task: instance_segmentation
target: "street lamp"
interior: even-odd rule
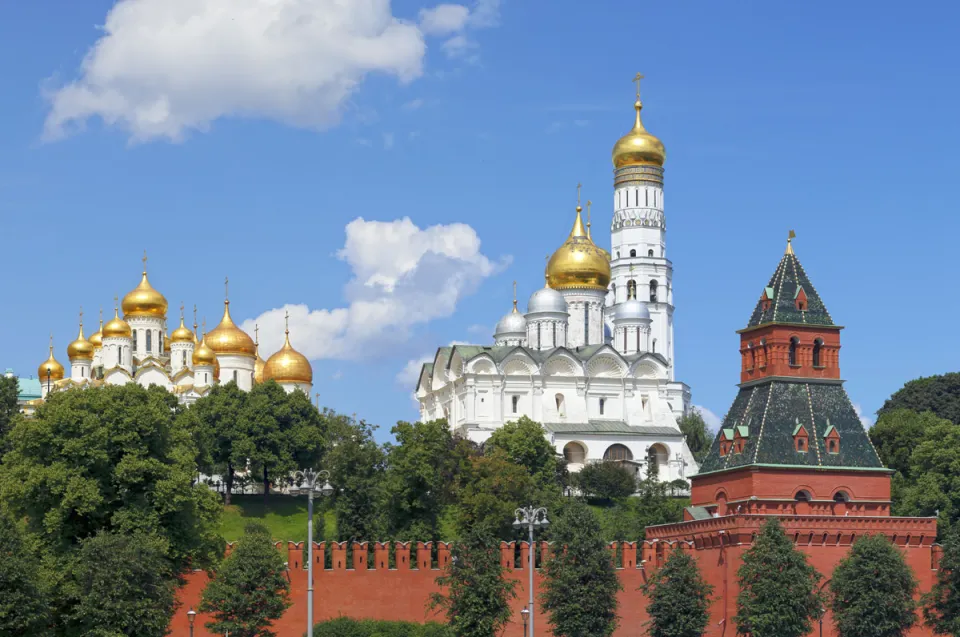
[[[303,471],[296,471],[293,475],[294,480],[300,479],[302,487],[290,487],[290,495],[308,495],[308,591],[307,609],[308,637],[312,637],[314,624],[313,619],[313,504],[314,493],[317,493],[324,497],[331,496],[335,490],[329,482],[330,474],[327,470],[314,471],[310,468]]]
[[[529,619],[529,636],[533,637],[534,631],[534,547],[533,543],[534,529],[545,529],[549,524],[547,517],[547,511],[545,507],[538,508],[530,507],[516,509],[513,528],[519,530],[527,526],[529,534],[529,552],[528,559],[529,581],[529,603],[528,607]]]
[[[521,612],[522,620],[523,624],[524,636],[527,632],[528,619],[530,612],[527,607],[524,607]]]
[[[197,613],[191,607],[187,613],[189,621],[190,631],[190,637],[193,637],[194,633],[194,624],[195,618]]]

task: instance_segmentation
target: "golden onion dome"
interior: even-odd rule
[[[70,361],[81,360],[92,360],[94,355],[94,345],[84,337],[82,320],[81,320],[77,339],[69,344],[67,348],[68,357]]]
[[[89,337],[89,342],[93,345],[96,350],[102,348],[102,331],[103,329],[102,312],[98,331]]]
[[[216,353],[208,346],[206,336],[194,351],[192,357],[193,366],[218,366],[218,363]]]
[[[229,299],[224,302],[224,314],[219,325],[204,336],[213,351],[219,355],[235,355],[256,357],[256,346],[250,336],[236,326],[232,320],[229,310]]]
[[[168,304],[164,296],[152,287],[148,279],[146,269],[143,270],[140,284],[123,298],[122,309],[125,317],[154,317],[165,318]]]
[[[566,241],[550,258],[545,272],[549,287],[558,290],[580,288],[607,290],[611,276],[609,254],[595,245],[586,232],[581,217],[582,207],[577,205],[574,225]]]
[[[131,338],[132,332],[130,325],[125,321],[119,317],[118,311],[115,307],[115,317],[102,327],[101,331],[103,338],[119,337],[120,338]]]
[[[289,331],[287,328],[285,342],[281,349],[267,360],[263,370],[263,380],[273,380],[279,383],[301,383],[312,384],[312,367],[306,357],[291,346],[289,338]]]
[[[183,343],[195,343],[196,339],[195,334],[190,329],[185,326],[183,316],[181,313],[180,323],[179,327],[174,330],[171,335],[169,340],[172,342]]]
[[[171,343],[171,339],[170,335],[164,334],[163,339],[163,345],[164,353],[168,355],[172,353]]]
[[[53,351],[52,336],[51,340],[48,359],[38,367],[38,378],[41,382],[54,381],[59,381],[63,379],[65,374],[64,367],[55,359]]]
[[[665,149],[663,143],[644,128],[641,118],[642,103],[638,97],[634,106],[636,113],[635,123],[632,130],[616,142],[612,152],[613,165],[617,169],[627,166],[642,165],[649,165],[662,167],[665,161]]]

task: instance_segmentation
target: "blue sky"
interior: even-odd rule
[[[29,375],[44,358],[50,330],[62,363],[82,304],[91,328],[98,309],[137,285],[142,250],[148,250],[151,280],[174,307],[197,304],[211,327],[219,318],[226,274],[235,320],[260,319],[265,350],[280,343],[284,307],[292,311],[294,345],[315,358],[315,388],[324,404],[379,424],[384,438],[395,420],[416,418],[403,369],[451,340],[488,343],[494,322],[510,307],[511,280],[518,279],[522,303],[541,282],[544,260],[568,233],[578,180],[593,203],[595,239],[608,246],[612,196],[611,146],[632,124],[632,75],[644,72],[645,124],[666,143],[668,254],[675,266],[677,376],[692,386],[694,402],[721,416],[733,399],[739,370],[737,335],[782,253],[788,229],[797,230],[796,252],[843,332],[841,364],[849,393],[868,415],[909,378],[955,370],[960,353],[952,325],[960,307],[955,293],[956,177],[959,168],[957,8],[949,3],[789,3],[666,3],[487,0],[442,8],[411,1],[359,0],[335,12],[329,0],[169,0],[0,2],[0,243],[3,259],[0,365]]]

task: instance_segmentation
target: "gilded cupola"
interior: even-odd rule
[[[581,288],[607,290],[611,278],[610,261],[609,254],[594,244],[583,225],[582,216],[582,208],[578,202],[573,227],[566,241],[550,258],[545,273],[549,287],[559,290]]]
[[[270,357],[264,366],[263,375],[264,380],[273,380],[279,383],[289,383],[312,384],[312,368],[307,358],[292,347],[289,337],[288,314],[286,318],[287,324],[285,332],[285,342],[281,349]]]
[[[53,382],[63,380],[65,372],[64,367],[55,359],[53,347],[53,337],[51,333],[50,339],[49,354],[48,359],[41,364],[38,368],[38,379],[42,382],[52,381]]]
[[[190,329],[186,327],[184,323],[183,306],[181,305],[180,325],[172,333],[169,340],[173,343],[195,343],[195,334]]]
[[[70,343],[67,348],[68,357],[70,361],[83,360],[92,360],[94,356],[94,345],[84,337],[82,318],[83,314],[81,309],[80,315],[79,332],[77,339]]]
[[[131,338],[132,332],[130,325],[125,321],[119,317],[119,311],[115,305],[115,317],[102,327],[102,338]]]
[[[125,318],[132,317],[150,317],[165,318],[168,304],[164,296],[152,287],[148,279],[146,268],[146,253],[143,258],[144,268],[140,284],[133,290],[123,297],[122,308]]]
[[[102,307],[100,310],[99,325],[99,330],[92,335],[88,339],[95,349],[99,349],[102,348],[102,334],[103,328],[102,311]]]
[[[642,103],[640,99],[640,92],[639,83],[643,76],[638,74],[635,80],[637,84],[637,93],[634,107],[636,112],[634,125],[631,131],[617,141],[612,151],[612,161],[616,169],[628,166],[653,166],[662,167],[665,161],[665,149],[663,144],[658,138],[647,131],[642,122],[641,117]]]
[[[224,313],[219,325],[210,332],[206,334],[205,339],[211,349],[219,355],[234,355],[256,357],[256,345],[249,335],[237,327],[230,315],[228,298],[224,303]]]
[[[206,337],[206,335],[192,354],[192,361],[194,366],[217,366],[217,360],[216,353],[208,346]]]

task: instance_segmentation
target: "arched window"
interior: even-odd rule
[[[656,280],[651,280],[649,286],[649,293],[651,302],[657,302],[658,284]]]
[[[158,338],[159,344],[158,351],[159,353],[163,353],[164,349],[164,335],[162,331],[158,333]]]
[[[627,285],[628,299],[636,298],[637,285],[635,280],[631,279],[632,280],[628,280]]]
[[[797,359],[797,348],[800,340],[796,337],[791,337],[790,342],[788,356],[788,361],[790,366],[798,366]]]
[[[633,460],[633,454],[627,447],[618,443],[610,446],[604,453],[603,459],[606,461],[617,460]]]
[[[651,353],[656,353],[657,351],[657,339],[655,338],[652,340]]]
[[[821,367],[822,365],[821,354],[823,343],[822,339],[818,338],[814,340],[813,355],[813,367]]]
[[[605,405],[605,403],[606,399],[601,397],[598,402],[599,406],[599,415],[604,415]]]
[[[827,444],[828,448],[828,452],[833,454],[838,453],[839,449],[838,448],[838,442],[834,439],[830,439]]]
[[[555,397],[556,406],[559,417],[565,417],[565,405],[564,398],[563,394],[558,393]]]
[[[654,252],[653,249],[649,249],[648,252],[648,257],[652,257],[654,256]]]
[[[834,502],[840,503],[844,503],[849,502],[849,497],[847,493],[843,491],[838,491],[833,497]]]
[[[583,464],[586,459],[586,450],[579,442],[569,442],[564,447],[563,452],[565,460],[570,464]]]
[[[183,367],[187,367],[187,353],[185,349],[182,353],[182,363]]]
[[[801,490],[796,493],[795,497],[795,501],[800,502],[810,502],[812,498],[809,493],[805,490]]]
[[[518,413],[519,396],[513,396],[512,399],[512,413]]]
[[[631,249],[630,252],[630,257],[636,257],[637,255],[636,251],[635,249]]]
[[[748,343],[750,359],[750,368],[753,369],[756,367],[756,351],[753,346],[752,342]]]
[[[152,350],[152,334],[151,330],[146,330],[146,352],[149,354]]]
[[[138,348],[138,331],[133,329],[132,334],[132,344],[135,352]]]

